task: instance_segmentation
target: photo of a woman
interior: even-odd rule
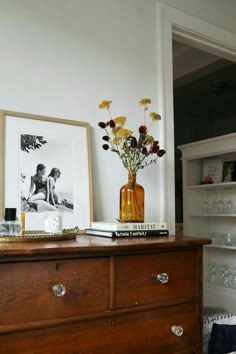
[[[60,177],[61,173],[59,169],[54,167],[48,176],[48,186],[49,192],[47,196],[47,202],[49,202],[53,205],[55,206],[59,204],[61,204],[61,199],[55,190],[56,184],[57,179]]]
[[[40,200],[46,200],[47,196],[48,196],[49,192],[48,178],[45,176],[46,172],[46,166],[41,163],[37,165],[37,166],[35,175],[31,176],[31,181],[29,193],[28,198],[28,202],[34,202]]]

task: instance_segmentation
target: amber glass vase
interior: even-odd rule
[[[120,220],[127,222],[144,222],[144,188],[140,185],[136,183],[136,174],[129,173],[128,178],[128,183],[122,186],[120,190]]]

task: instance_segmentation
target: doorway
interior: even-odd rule
[[[183,223],[182,179],[182,173],[181,154],[177,146],[230,133],[236,132],[236,108],[235,104],[236,92],[236,64],[231,61],[199,49],[176,40],[173,40],[173,82],[174,104],[174,123],[175,157],[175,220],[178,225]]]
[[[159,111],[164,118],[161,125],[160,139],[163,141],[167,152],[165,160],[161,166],[160,181],[162,188],[160,189],[161,219],[167,223],[170,233],[175,233],[175,154],[174,131],[173,83],[172,42],[173,39],[231,61],[236,62],[236,35],[232,33],[180,11],[160,3],[157,5],[158,11],[158,40],[158,89]]]

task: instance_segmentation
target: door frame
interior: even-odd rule
[[[173,64],[172,41],[174,39],[180,40],[185,43],[226,59],[236,62],[236,35],[230,32],[176,9],[158,2],[157,7],[157,59],[158,63],[157,78],[157,87],[158,91],[157,96],[159,104],[159,110],[162,114],[161,129],[160,135],[167,152],[164,159],[161,162],[161,203],[162,207],[160,216],[162,221],[166,221],[171,234],[175,234],[175,155],[174,132],[173,95]]]

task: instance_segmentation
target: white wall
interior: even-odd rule
[[[152,97],[154,102],[151,110],[156,110],[158,106],[157,98],[157,16],[155,0],[7,0],[0,0],[0,46],[1,50],[0,69],[0,107],[9,110],[87,121],[91,124],[92,138],[92,160],[94,203],[94,220],[114,219],[118,216],[119,196],[119,188],[126,182],[127,174],[116,156],[102,150],[102,131],[97,128],[98,121],[105,119],[104,112],[98,110],[97,105],[103,99],[113,99],[112,112],[116,115],[128,115],[131,130],[142,123],[141,110],[137,103],[141,97]],[[232,31],[236,26],[234,22],[233,0],[222,1],[218,0],[167,0],[163,2],[176,6],[185,11]],[[146,221],[157,220],[163,204],[159,191],[163,188],[160,182],[161,167],[152,166],[139,172],[138,179],[145,188],[146,194]]]
[[[128,115],[131,129],[142,125],[142,113],[137,101],[143,97],[151,97],[154,101],[152,111],[157,109],[156,97],[157,93],[156,32],[156,1],[129,0],[0,0],[0,46],[1,50],[0,69],[0,108],[10,110],[87,121],[91,124],[92,158],[94,204],[94,220],[110,220],[119,216],[119,189],[127,180],[127,174],[116,155],[102,150],[102,131],[96,126],[99,121],[107,118],[104,111],[100,111],[97,106],[102,99],[113,99],[112,112],[116,115]],[[160,206],[159,191],[161,187],[158,183],[160,170],[157,165],[139,172],[138,180],[146,189],[146,220],[158,220]]]
[[[191,15],[199,18],[205,21],[220,27],[231,32],[236,33],[236,23],[235,19],[236,11],[236,0],[157,0],[157,1],[176,8]]]

